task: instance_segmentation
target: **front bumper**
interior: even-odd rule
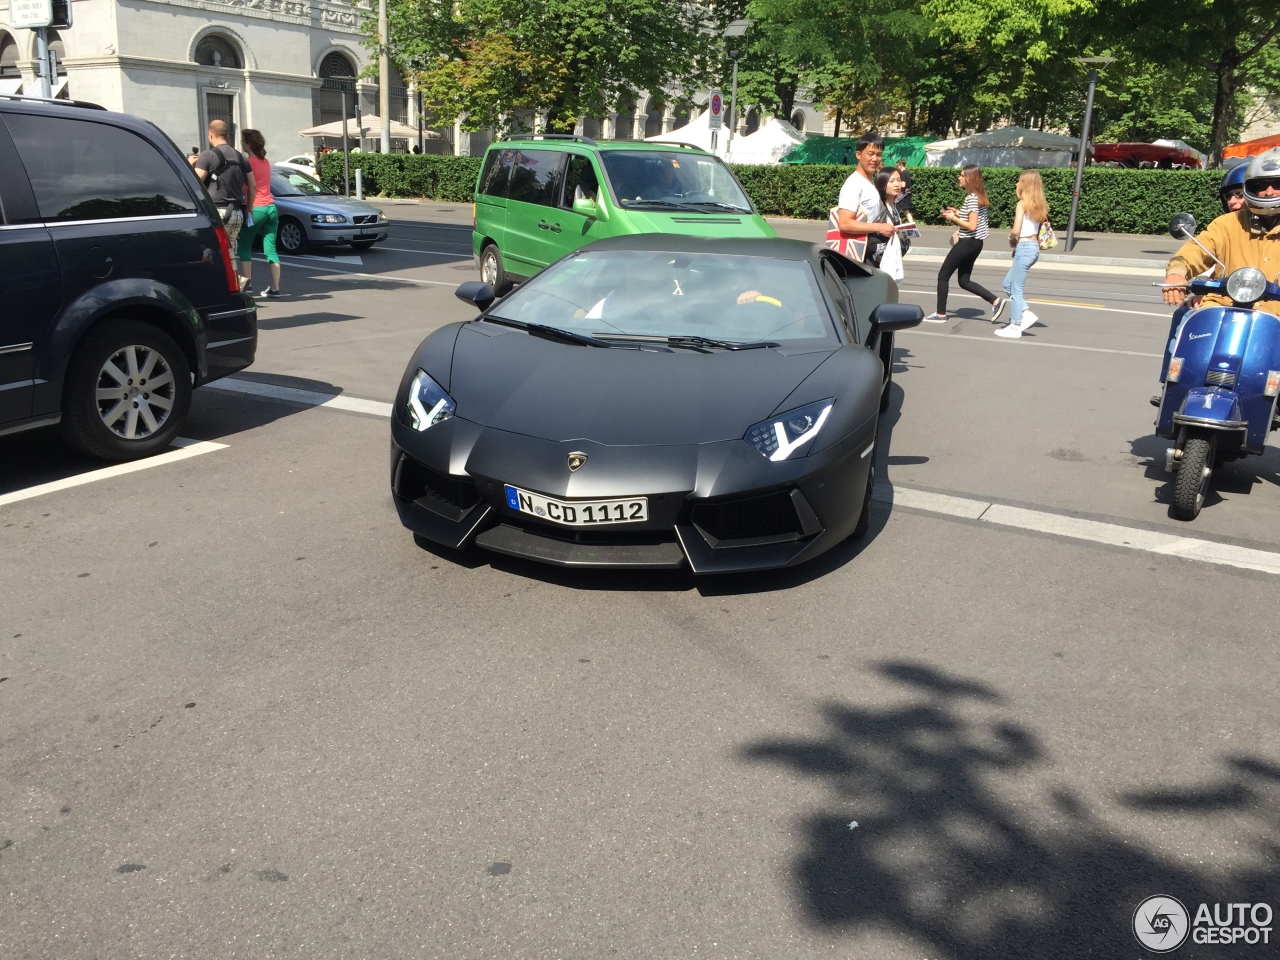
[[[362,225],[349,223],[337,224],[320,224],[308,221],[304,226],[309,240],[313,245],[345,244],[368,241],[381,242],[387,239],[389,226],[385,221],[377,224]]]
[[[401,422],[393,415],[390,457],[392,495],[402,523],[420,537],[453,550],[474,547],[566,567],[690,568],[694,573],[727,573],[786,567],[807,561],[847,538],[856,526],[870,472],[875,418],[832,447],[809,457],[778,463],[767,461],[741,439],[682,446],[612,447],[588,441],[550,442],[490,429],[454,417],[420,434]],[[564,500],[647,497],[649,514],[646,522],[573,527],[518,512],[506,504],[505,483]],[[571,475],[566,464],[569,452],[586,452],[589,464]]]

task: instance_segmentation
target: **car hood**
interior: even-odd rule
[[[714,213],[699,213],[681,211],[626,210],[625,216],[639,234],[669,234],[722,238],[776,238],[777,234],[762,217],[754,214]]]
[[[740,438],[749,426],[766,418],[836,349],[829,346],[801,351],[768,348],[739,351],[600,349],[546,340],[521,331],[487,324],[467,324],[457,337],[448,389],[456,403],[458,416],[488,427],[553,441],[588,439],[610,445],[687,444]]]
[[[339,213],[349,215],[368,215],[378,213],[378,209],[367,202],[333,195],[315,196],[284,195],[276,198],[277,205],[283,205],[307,212]]]

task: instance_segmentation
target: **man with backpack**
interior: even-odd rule
[[[209,122],[207,133],[210,148],[189,159],[197,175],[205,185],[221,216],[233,252],[237,249],[239,234],[244,223],[247,198],[256,195],[256,180],[247,159],[227,141],[228,131],[227,124],[220,119]]]

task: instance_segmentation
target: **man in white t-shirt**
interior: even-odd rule
[[[876,222],[880,215],[881,200],[873,181],[882,166],[883,142],[881,137],[873,133],[865,133],[856,143],[857,169],[846,180],[840,191],[837,207],[837,224],[840,232],[864,238],[871,233],[890,237],[894,231],[893,224],[887,221]]]

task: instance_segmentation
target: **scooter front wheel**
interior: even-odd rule
[[[1174,482],[1174,511],[1177,518],[1188,521],[1197,518],[1209,488],[1214,453],[1212,440],[1202,438],[1193,438],[1186,440]]]

